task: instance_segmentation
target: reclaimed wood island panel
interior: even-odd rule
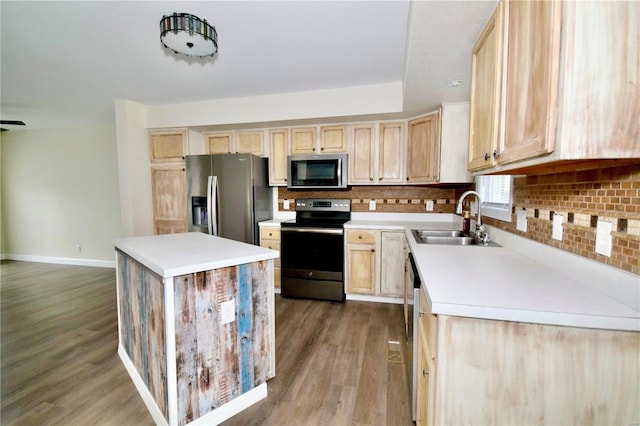
[[[176,425],[215,424],[223,421],[267,396],[267,381],[275,376],[275,335],[273,277],[273,264],[278,252],[260,247],[198,233],[185,233],[116,239],[119,347],[117,352],[156,423]]]

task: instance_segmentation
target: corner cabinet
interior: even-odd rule
[[[637,424],[640,407],[638,400],[640,367],[637,348],[640,344],[640,332],[593,329],[493,320],[432,314],[423,288],[420,293],[418,333],[417,410],[416,425],[449,424],[538,424],[542,418],[545,424]]]
[[[158,130],[149,133],[150,149],[153,212],[153,225],[155,234],[164,234],[187,232],[186,183],[185,158],[187,154],[188,143],[186,130]]]
[[[346,231],[346,245],[345,250],[346,256],[346,270],[345,277],[347,294],[362,294],[375,296],[404,297],[404,290],[406,241],[404,232],[363,229],[352,229]]]
[[[640,52],[631,40],[640,40],[640,2],[525,2],[505,0],[501,2],[473,50],[471,131],[469,143],[469,169],[489,172],[563,171],[564,165],[574,170],[602,165],[592,160],[635,161],[640,157],[640,119],[640,73],[637,66],[629,66],[640,62]],[[498,110],[500,133],[495,137],[495,116]],[[500,86],[492,87],[497,80]]]

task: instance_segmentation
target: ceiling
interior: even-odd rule
[[[371,85],[403,81],[403,114],[408,117],[433,110],[441,103],[469,100],[470,54],[472,46],[495,7],[497,0],[479,1],[205,1],[185,2],[163,1],[1,1],[0,5],[1,102],[0,115],[3,120],[24,120],[27,127],[2,126],[11,130],[82,126],[89,123],[114,122],[114,99],[128,99],[145,104],[165,104]],[[159,20],[172,12],[190,13],[205,19],[217,28],[219,51],[214,58],[202,59],[177,55],[163,47],[159,40]],[[444,84],[451,79],[464,80],[461,86],[451,89]]]

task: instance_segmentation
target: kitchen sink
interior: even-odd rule
[[[491,242],[486,244],[481,242],[472,235],[459,230],[436,230],[414,229],[413,228],[412,233],[417,243],[422,244],[460,245],[463,246],[469,245],[492,246],[499,246],[498,244]]]

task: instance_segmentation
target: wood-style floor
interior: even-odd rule
[[[115,271],[110,269],[9,261],[2,261],[0,266],[1,360],[0,425],[152,425],[153,421],[117,355],[117,320],[115,284]],[[260,425],[411,425],[408,379],[404,357],[404,329],[401,306],[349,301],[345,303],[284,299],[278,296],[276,302],[276,377],[268,382],[268,397],[226,422],[231,425],[255,424]],[[394,344],[388,353],[389,341],[399,341],[403,356],[398,359]]]

